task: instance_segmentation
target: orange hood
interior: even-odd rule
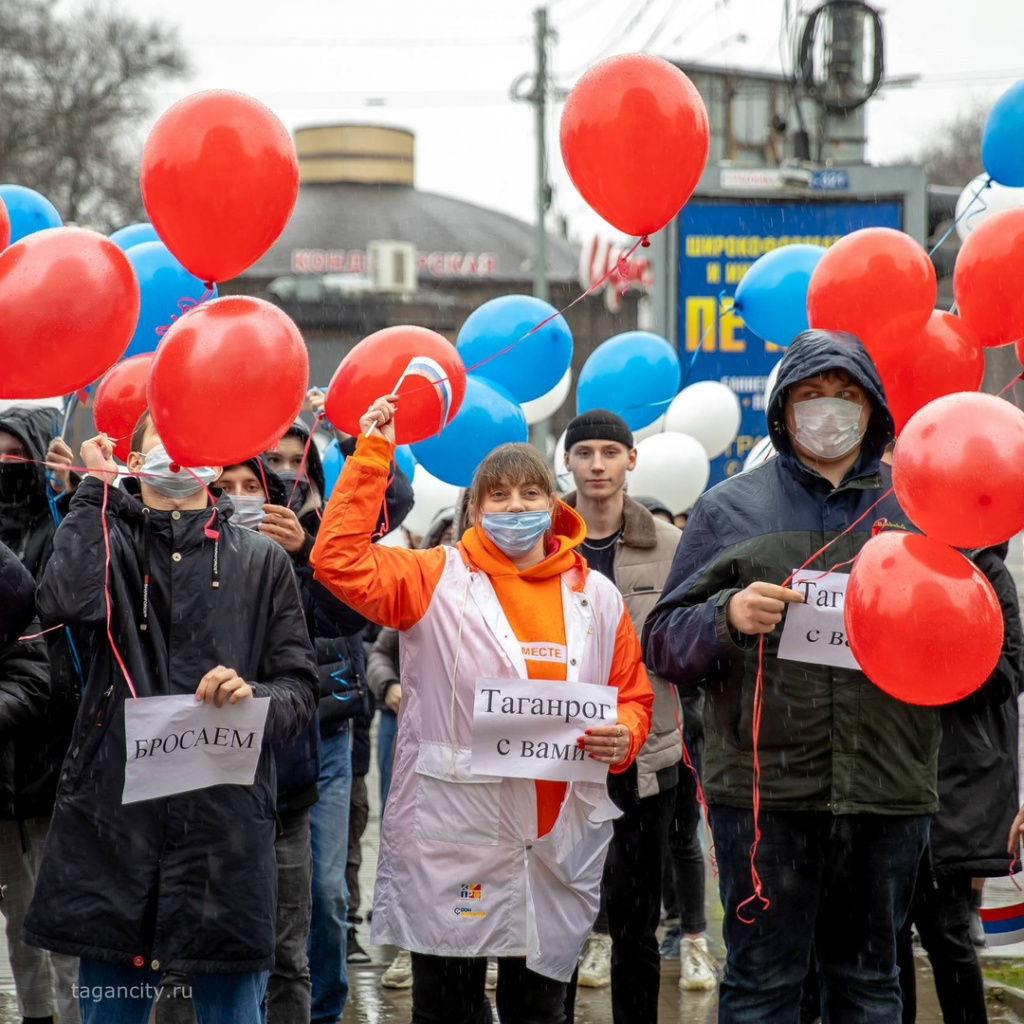
[[[586,564],[575,549],[585,539],[586,529],[584,520],[574,509],[557,500],[553,519],[552,530],[547,539],[547,555],[541,562],[521,572],[504,553],[495,545],[477,525],[466,530],[461,539],[459,546],[475,567],[491,576],[516,576],[524,580],[546,579],[578,567],[585,577]]]

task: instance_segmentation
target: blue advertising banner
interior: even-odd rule
[[[849,232],[866,227],[902,228],[902,202],[834,199],[819,201],[732,200],[690,199],[679,215],[679,259],[678,344],[684,377],[693,360],[687,383],[702,380],[719,380],[731,387],[740,399],[743,415],[738,438],[722,456],[712,461],[711,485],[740,471],[750,449],[767,433],[763,394],[770,371],[781,358],[785,348],[760,339],[747,330],[738,314],[728,309],[719,317],[719,294],[731,296],[744,273],[759,256],[782,245],[800,243],[829,246]]]

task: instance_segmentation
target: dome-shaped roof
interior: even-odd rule
[[[365,273],[367,244],[377,240],[405,241],[415,246],[420,281],[471,280],[526,282],[532,278],[533,226],[511,216],[450,197],[419,191],[407,185],[308,181],[301,184],[296,207],[280,239],[242,276],[269,279],[292,274]],[[549,233],[547,251],[548,276],[551,281],[572,281],[578,278],[578,258],[572,246],[565,240]]]

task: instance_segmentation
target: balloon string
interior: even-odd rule
[[[981,202],[981,208],[978,212],[982,212],[989,208],[982,197],[982,193],[992,186],[993,180],[989,175],[985,182],[977,192],[973,194],[969,203],[955,219],[943,235],[932,247],[928,253],[929,259],[950,236],[958,225],[968,214],[976,203]]]
[[[40,638],[48,634],[66,628],[64,623],[50,627],[34,634],[19,636],[18,641],[29,641]]]
[[[761,797],[760,786],[759,733],[764,700],[763,674],[764,666],[764,634],[760,634],[758,645],[758,665],[753,699],[752,722],[752,747],[753,769],[752,799],[754,836],[749,851],[750,868],[753,894],[738,905],[735,912],[741,922],[749,925],[754,923],[754,917],[745,917],[742,912],[745,907],[757,901],[761,902],[761,911],[767,911],[771,904],[769,898],[764,895],[762,881],[756,867],[757,850],[762,836],[759,822]],[[887,491],[844,530],[816,551],[797,569],[784,580],[781,586],[788,586],[796,575],[824,553],[840,539],[850,533],[887,498],[895,491],[891,486]],[[878,520],[872,532],[875,536],[885,520]],[[851,560],[836,564],[832,569],[849,564]]]
[[[104,564],[104,592],[106,611],[106,632],[108,640],[116,661],[121,670],[133,699],[138,700],[137,694],[130,675],[114,640],[112,629],[112,605],[110,585],[110,576],[111,554],[109,531],[107,516],[109,484],[105,475],[103,481],[103,497],[101,509],[101,519],[105,553]]]
[[[673,711],[682,746],[682,760],[685,767],[692,775],[695,783],[695,797],[698,803],[708,839],[709,858],[714,877],[718,879],[718,869],[713,836],[709,820],[709,811],[700,776],[690,754],[679,712],[679,701],[673,698]]]
[[[171,323],[164,325],[160,325],[155,328],[155,333],[162,338],[178,319],[190,311],[213,297],[213,283],[203,282],[206,288],[198,300],[188,297],[179,298],[177,305],[179,313],[171,315]]]

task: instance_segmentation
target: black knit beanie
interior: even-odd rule
[[[619,442],[630,448],[634,447],[633,435],[625,420],[613,412],[602,409],[593,409],[580,414],[569,423],[565,435],[565,451],[569,452],[575,443],[591,440],[598,440]]]

